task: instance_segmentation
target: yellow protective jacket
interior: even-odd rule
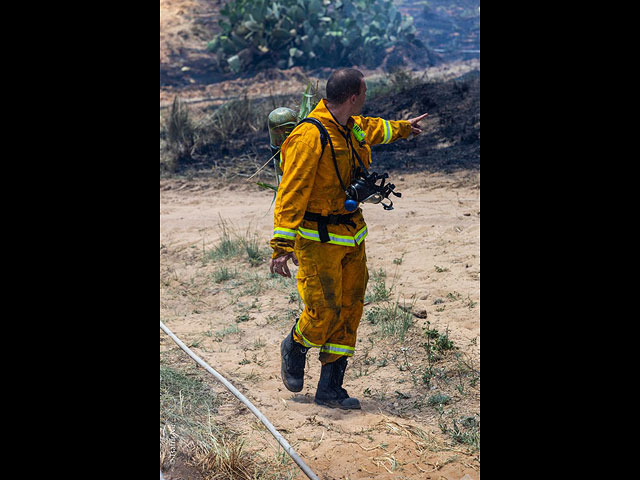
[[[297,126],[283,143],[281,153],[282,180],[278,189],[274,213],[274,235],[270,243],[274,258],[293,252],[296,235],[320,242],[317,222],[302,219],[306,212],[318,213],[323,216],[349,214],[344,208],[346,197],[337,176],[329,144],[325,147],[323,155],[319,129],[314,124],[304,123]],[[348,119],[347,128],[341,127],[326,106],[324,98],[308,116],[321,121],[331,137],[341,178],[346,186],[351,184],[354,167],[359,165],[353,150],[368,169],[371,163],[371,145],[385,144],[410,136],[411,124],[407,121],[390,121],[377,118],[356,116]],[[357,246],[364,240],[368,233],[361,209],[357,209],[350,220],[356,224],[355,228],[348,225],[328,225],[329,243],[347,246]],[[364,143],[360,144],[354,136],[352,129],[355,122],[364,133]],[[350,135],[351,141],[346,141]]]

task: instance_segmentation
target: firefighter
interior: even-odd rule
[[[281,377],[287,389],[295,393],[302,390],[307,350],[318,347],[321,371],[314,402],[333,408],[361,409],[359,400],[349,396],[343,385],[348,356],[353,356],[356,343],[356,333],[363,311],[365,292],[368,280],[365,246],[368,231],[360,208],[346,210],[344,186],[352,183],[360,164],[368,168],[371,163],[371,145],[390,143],[422,132],[419,123],[428,113],[403,122],[360,116],[366,97],[366,83],[362,73],[354,69],[340,69],[333,72],[327,81],[326,96],[308,116],[320,121],[328,133],[331,148],[324,148],[319,128],[310,123],[301,123],[288,135],[281,148],[282,179],[277,194],[274,213],[274,234],[270,244],[273,250],[270,271],[291,278],[288,261],[298,266],[297,289],[306,307],[281,345]]]

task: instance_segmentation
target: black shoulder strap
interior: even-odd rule
[[[311,117],[306,117],[297,124],[299,125],[305,123],[310,123],[316,126],[320,133],[321,143],[322,147],[322,151],[321,155],[322,155],[327,144],[330,140],[329,134],[324,126],[318,119]]]
[[[331,149],[332,157],[337,176],[343,191],[346,191],[346,188],[340,175],[337,163],[334,147],[328,132],[325,127],[320,120],[312,117],[306,117],[297,124],[310,123],[316,126],[320,132],[320,136],[322,148],[321,156],[323,155],[327,143],[329,143]]]

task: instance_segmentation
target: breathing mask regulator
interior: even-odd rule
[[[369,203],[376,204],[381,203],[385,210],[393,210],[393,202],[388,198],[391,193],[399,198],[403,194],[394,191],[396,185],[389,183],[384,184],[388,176],[387,172],[381,175],[375,172],[369,174],[365,171],[358,170],[358,174],[352,184],[347,187],[346,192],[347,198],[344,206],[347,211],[355,211],[358,207],[359,203]],[[389,200],[388,204],[382,203],[385,199]],[[381,180],[380,185],[376,184],[377,180]]]
[[[402,194],[394,191],[396,185],[389,183],[384,184],[388,176],[387,172],[381,175],[375,172],[369,173],[354,148],[353,152],[360,165],[356,172],[355,179],[345,190],[347,198],[345,202],[345,209],[350,212],[355,211],[358,207],[359,203],[369,203],[376,204],[381,203],[385,210],[393,210],[393,203],[389,198],[390,193],[400,198]],[[365,132],[355,123],[352,132],[361,147],[364,145]],[[386,198],[389,202],[388,204],[382,203]],[[341,184],[343,183],[338,174]],[[382,182],[377,184],[378,180]]]

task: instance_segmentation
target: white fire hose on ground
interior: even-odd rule
[[[310,480],[320,480],[298,455],[290,445],[260,411],[241,393],[229,382],[222,376],[194,353],[167,327],[160,320],[160,328],[183,350],[193,359],[215,377],[232,393],[251,410],[252,413],[259,419],[306,475]]]

